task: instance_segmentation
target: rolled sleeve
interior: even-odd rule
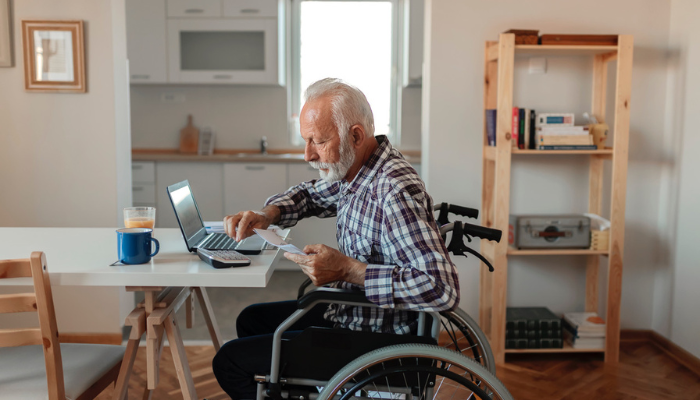
[[[314,180],[291,187],[283,193],[274,195],[270,197],[266,200],[265,205],[274,205],[278,207],[280,211],[280,220],[278,225],[284,228],[294,226],[301,219],[315,216],[321,218],[331,217],[337,215],[337,201],[339,194],[339,184],[330,184],[322,180]]]

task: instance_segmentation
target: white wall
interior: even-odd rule
[[[667,160],[657,141],[663,131],[666,85],[666,50],[669,30],[670,4],[653,0],[585,1],[534,0],[468,1],[427,0],[426,5],[426,25],[422,112],[423,120],[422,140],[424,177],[435,200],[479,207],[481,200],[484,46],[485,40],[498,40],[498,34],[509,29],[539,29],[541,33],[633,34],[635,42],[631,108],[629,166],[621,322],[623,328],[650,329],[652,322],[654,276],[657,270],[659,253],[669,251],[659,247],[657,234],[662,166]],[[585,158],[548,156],[528,158],[514,158],[511,191],[511,212],[516,213],[541,213],[586,212],[588,170]],[[556,312],[584,309],[585,260],[575,257],[510,257],[509,269],[508,305],[546,306]],[[516,59],[514,105],[545,111],[574,111],[579,118],[591,105],[591,59],[549,57],[546,75],[527,75],[526,60]],[[478,262],[472,258],[459,262],[462,297],[461,307],[474,316],[478,314]],[[608,92],[608,122],[612,122],[612,98]],[[609,72],[610,88],[614,83],[614,69]],[[610,208],[607,199],[603,207]]]
[[[0,68],[0,142],[0,184],[4,189],[0,201],[0,226],[70,226],[101,227],[118,226],[119,208],[131,202],[128,118],[128,90],[126,64],[123,0],[102,1],[76,0],[58,2],[49,0],[13,1],[13,32],[15,68]],[[84,20],[85,26],[86,62],[88,93],[82,94],[30,93],[24,90],[21,24],[22,19],[37,20]],[[125,296],[119,295],[124,291],[114,288],[78,288],[56,287],[54,291],[60,330],[64,332],[120,332]],[[51,254],[47,254],[48,265],[51,269]],[[85,307],[85,299],[90,299],[90,308]]]
[[[700,265],[697,244],[699,238],[700,214],[698,209],[700,190],[696,171],[700,170],[700,135],[696,132],[700,122],[700,116],[697,111],[700,107],[700,28],[697,23],[697,17],[700,13],[700,3],[694,0],[672,0],[671,5],[671,20],[669,46],[669,73],[668,86],[669,106],[667,110],[668,123],[665,132],[664,147],[667,153],[665,188],[667,192],[664,205],[668,211],[660,215],[660,224],[664,230],[671,251],[663,259],[668,267],[657,275],[658,284],[655,293],[657,307],[654,314],[654,328],[671,340],[696,356],[700,358],[700,344],[697,340],[700,335],[700,314],[698,310],[700,295],[697,285],[700,280]]]

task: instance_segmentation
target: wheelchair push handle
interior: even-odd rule
[[[477,237],[491,241],[500,242],[502,235],[502,231],[494,229],[476,225],[465,223],[463,223],[463,230],[464,234]]]
[[[437,221],[441,226],[449,223],[448,214],[451,213],[458,215],[464,216],[470,218],[478,218],[479,212],[480,210],[442,202],[442,203],[433,206],[433,211],[440,211],[438,216]]]

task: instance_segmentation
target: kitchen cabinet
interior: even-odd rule
[[[170,201],[166,191],[167,186],[185,180],[189,180],[199,210],[203,220],[222,220],[225,215],[223,211],[224,207],[223,170],[220,163],[196,162],[156,162],[156,194],[157,200],[156,227],[167,228],[177,228],[178,224]]]
[[[171,83],[236,84],[278,84],[278,55],[277,18],[203,18],[201,19],[169,19],[167,23],[169,60],[168,65],[169,79]]]
[[[126,0],[125,4],[126,18],[127,50],[127,56],[129,64],[130,83],[135,84],[154,84],[167,82],[166,33],[166,5],[165,0]]]
[[[221,0],[167,0],[167,14],[168,18],[190,18],[213,17],[221,17],[222,9],[221,4]]]
[[[266,199],[272,195],[283,192],[287,189],[287,164],[275,163],[225,163],[223,168],[224,208],[224,214],[228,215],[248,210],[260,210],[263,206]]]
[[[269,17],[276,18],[278,15],[278,0],[223,0],[223,12],[225,17]]]
[[[154,207],[156,206],[155,171],[155,162],[132,162],[132,201],[134,206]]]

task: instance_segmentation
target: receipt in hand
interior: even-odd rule
[[[274,231],[270,230],[266,230],[258,229],[254,228],[254,231],[267,242],[286,251],[290,253],[301,255],[308,255],[302,251],[295,246],[287,243],[278,235]]]

